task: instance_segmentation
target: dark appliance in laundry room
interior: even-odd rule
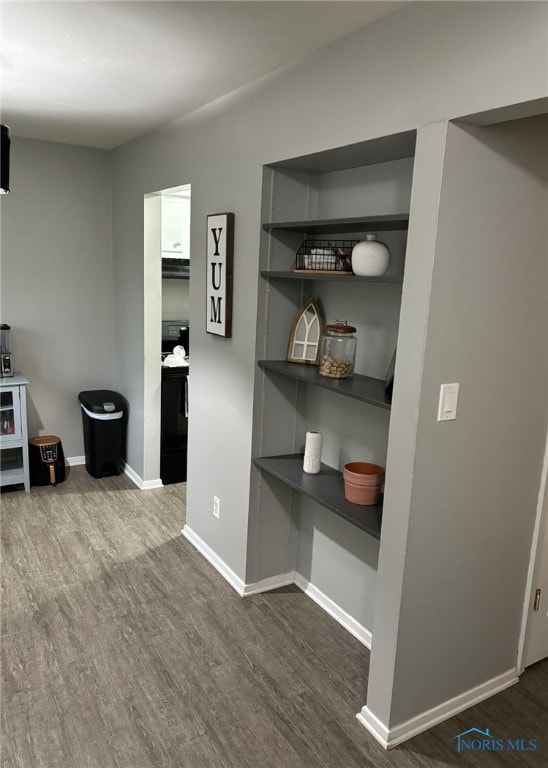
[[[161,410],[161,446],[160,477],[164,484],[185,482],[187,478],[188,411],[188,384],[189,366],[171,366],[165,364],[169,362],[175,348],[183,347],[186,353],[186,362],[188,362],[189,344],[189,326],[187,321],[163,321],[162,326]],[[181,350],[176,350],[181,354]]]

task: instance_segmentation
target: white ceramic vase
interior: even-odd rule
[[[310,474],[318,474],[321,469],[321,458],[323,437],[321,433],[317,431],[308,431],[306,434],[304,458],[303,459],[303,472]]]
[[[355,275],[360,276],[380,276],[384,275],[388,267],[389,261],[389,250],[386,244],[377,240],[377,235],[373,234],[366,234],[366,239],[356,244],[353,249],[351,259],[352,269]]]

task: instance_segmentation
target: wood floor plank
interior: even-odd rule
[[[2,768],[365,768],[528,768],[545,763],[548,738],[548,661],[525,672],[520,684],[421,735],[387,754],[354,717],[365,701],[369,652],[294,586],[242,599],[181,534],[187,486],[181,484],[142,493],[124,476],[95,480],[77,466],[61,486],[1,493],[2,593]],[[504,736],[540,739],[538,753],[456,753],[453,736],[473,725],[483,725]]]
[[[193,739],[176,745],[169,750],[169,754],[171,763],[179,768],[195,768],[198,766],[201,768],[229,768],[230,764],[225,761],[217,751],[215,746],[207,736]]]

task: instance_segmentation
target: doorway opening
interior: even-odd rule
[[[148,477],[158,478],[163,485],[187,482],[187,466],[189,403],[190,309],[190,272],[191,252],[190,229],[191,191],[190,183],[144,195],[145,284],[145,329],[144,381],[145,385],[144,434],[145,470]]]

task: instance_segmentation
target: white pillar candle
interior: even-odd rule
[[[321,457],[323,437],[321,432],[315,431],[308,431],[306,434],[304,458],[303,463],[303,471],[310,474],[319,474],[321,467]]]

